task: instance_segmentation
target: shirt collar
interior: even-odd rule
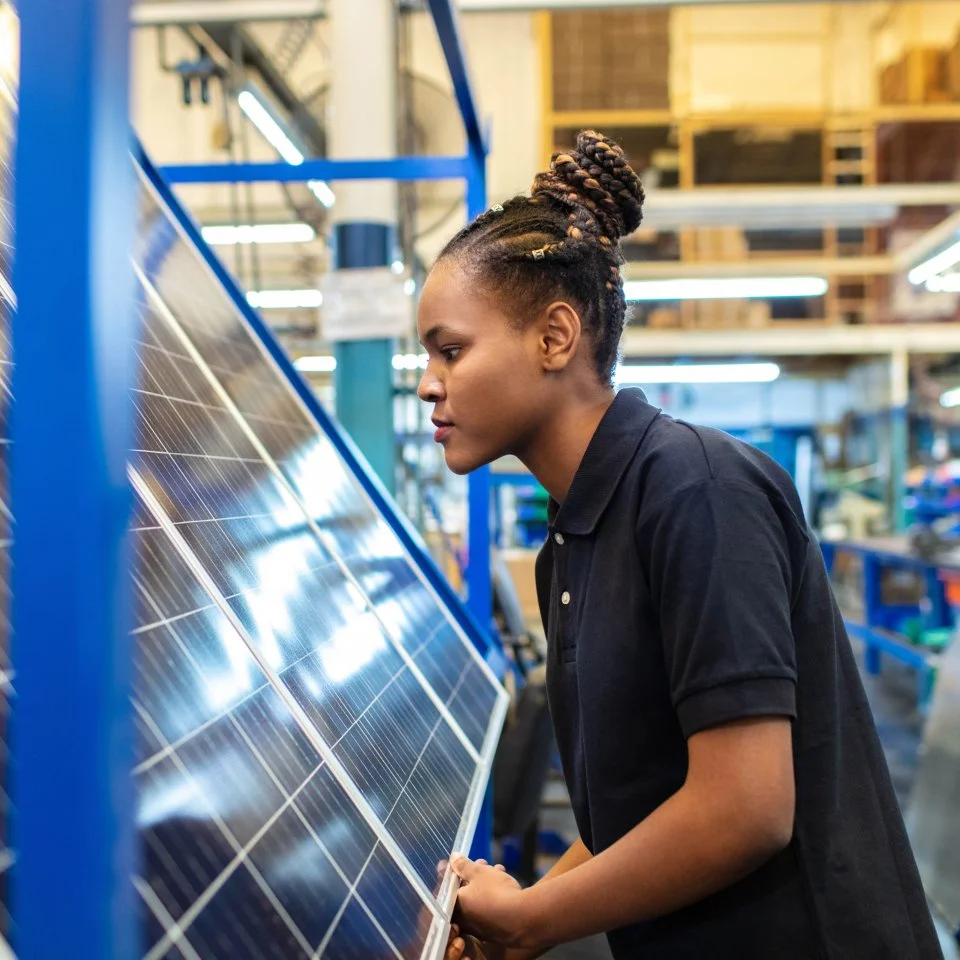
[[[642,391],[635,388],[626,388],[619,391],[601,420],[589,444],[563,503],[559,505],[551,499],[548,516],[551,527],[575,535],[586,535],[592,533],[609,504],[620,481],[649,427],[660,414],[660,410],[648,403]]]

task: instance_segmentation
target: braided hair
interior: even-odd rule
[[[618,144],[594,131],[580,132],[574,152],[554,154],[549,170],[536,175],[530,197],[518,196],[487,211],[459,232],[441,252],[438,262],[450,256],[479,281],[482,287],[510,300],[512,313],[523,321],[552,300],[564,299],[577,308],[592,341],[594,362],[600,378],[608,384],[612,379],[627,311],[620,268],[623,261],[619,239],[633,232],[642,221],[643,187]]]

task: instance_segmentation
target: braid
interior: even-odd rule
[[[548,169],[535,177],[530,197],[518,196],[483,214],[459,232],[447,245],[438,259],[455,256],[488,285],[507,294],[525,315],[548,301],[562,296],[577,306],[593,341],[595,366],[602,379],[611,380],[627,311],[621,273],[620,237],[633,232],[640,225],[644,196],[641,184],[618,145],[592,130],[580,133],[575,152],[555,154]]]

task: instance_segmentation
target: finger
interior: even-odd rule
[[[473,879],[482,868],[467,858],[459,854],[455,854],[450,861],[452,869],[461,880],[468,883]]]
[[[457,937],[449,946],[446,956],[447,960],[460,960],[463,956],[466,945],[464,939]]]
[[[480,858],[475,861],[473,861],[479,865],[489,865],[488,861],[486,859]]]
[[[495,869],[502,872],[506,872],[506,870],[505,866],[501,864],[497,864],[494,868]]]

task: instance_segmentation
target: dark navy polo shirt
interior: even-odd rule
[[[608,934],[616,959],[779,960],[929,960],[941,954],[864,690],[817,544],[806,524],[791,478],[772,459],[719,431],[695,427],[659,413],[637,389],[619,392],[592,439],[562,506],[552,505],[549,537],[537,561],[537,587],[547,635],[549,701],[569,792],[583,843],[595,854],[614,843],[682,787],[687,770],[686,739],[701,730],[743,717],[791,717],[796,786],[795,836],[790,846],[746,879],[680,912]]]

